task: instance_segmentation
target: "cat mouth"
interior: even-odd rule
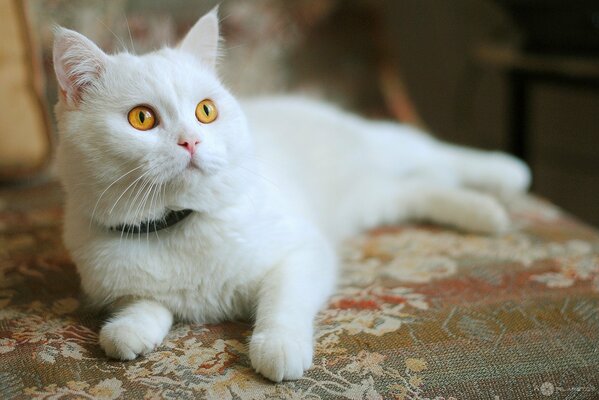
[[[204,159],[201,157],[191,157],[183,169],[183,172],[187,172],[194,173],[198,172],[205,176],[209,176],[215,174],[221,169],[222,165],[217,161],[209,159]]]
[[[202,172],[202,168],[194,159],[190,159],[186,167],[187,170],[198,170],[201,172]]]
[[[191,158],[187,164],[184,170],[184,171],[188,171],[192,173],[198,172],[202,174],[203,175],[210,175],[210,169],[200,160],[195,159],[197,158]]]

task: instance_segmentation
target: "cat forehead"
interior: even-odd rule
[[[124,53],[112,56],[112,65],[108,72],[110,80],[118,85],[128,85],[138,87],[146,87],[153,90],[159,89],[164,90],[172,89],[180,94],[189,90],[194,90],[200,87],[214,90],[220,88],[220,83],[213,71],[200,63],[195,57],[176,49],[166,48],[140,56]]]

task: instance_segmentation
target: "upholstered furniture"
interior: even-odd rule
[[[97,332],[104,317],[86,310],[75,268],[61,244],[61,192],[55,183],[26,188],[0,189],[0,399],[58,398],[287,399],[392,399],[417,398],[496,399],[599,399],[599,237],[595,231],[567,216],[549,203],[528,196],[512,200],[509,205],[514,222],[514,231],[495,237],[468,234],[421,224],[383,227],[351,239],[343,248],[343,272],[339,289],[317,318],[316,349],[313,366],[300,381],[272,384],[252,371],[246,348],[252,325],[242,321],[213,325],[178,323],[155,352],[131,362],[107,360],[97,342]]]
[[[314,366],[299,381],[272,384],[252,371],[246,346],[252,329],[249,322],[230,322],[214,325],[177,323],[161,346],[151,354],[130,362],[108,360],[99,347],[97,333],[105,317],[87,309],[75,268],[61,242],[62,195],[57,182],[0,187],[0,399],[165,399],[433,399],[599,399],[599,233],[544,201],[530,196],[513,199],[508,203],[515,229],[501,236],[480,236],[423,224],[381,227],[353,238],[342,248],[343,268],[339,288],[317,318]],[[350,39],[344,30],[331,37],[358,45],[350,48],[351,60],[332,66],[320,52],[304,52],[317,42],[326,17],[341,1],[288,2],[274,1],[223,3],[227,59],[222,72],[238,93],[261,93],[289,87],[319,92],[334,87],[339,101],[369,115],[412,115],[398,96],[399,85],[385,73],[379,83],[375,67],[381,61],[371,55],[372,46]],[[129,45],[129,31],[139,53],[166,42],[174,42],[197,17],[214,4],[202,3],[202,10],[195,8],[197,3],[145,1],[78,2],[55,0],[27,2],[34,11],[35,30],[43,45],[46,75],[49,79],[48,99],[56,96],[52,78],[50,22],[55,21],[88,34],[109,52]],[[12,75],[0,67],[0,177],[27,177],[47,159],[48,142],[37,90],[25,70],[33,65],[27,56],[26,43],[14,40],[0,43],[0,66],[11,61],[20,72]],[[0,1],[0,34],[24,40],[21,17],[20,0]],[[306,77],[323,66],[323,74],[304,82],[292,73],[304,68]],[[353,14],[340,14],[349,27]],[[359,9],[364,2],[343,2]]]
[[[29,29],[27,16],[22,1],[7,0],[0,2],[0,60],[0,181],[13,180],[30,176],[40,171],[47,161],[50,154],[50,138],[46,109],[43,99],[43,92],[41,68],[39,64],[39,51],[32,40]]]

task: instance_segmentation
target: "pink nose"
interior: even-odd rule
[[[181,139],[180,139],[178,143],[178,145],[183,147],[187,149],[188,152],[192,155],[195,153],[197,146],[200,142],[199,140]]]

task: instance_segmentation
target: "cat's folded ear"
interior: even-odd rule
[[[74,31],[60,27],[56,27],[54,31],[53,62],[56,75],[60,88],[61,93],[68,104],[74,106],[78,104],[81,99],[81,96],[86,87],[93,85],[105,68],[108,61],[108,56],[91,41],[84,36]]]
[[[218,5],[209,12],[200,18],[190,30],[178,46],[178,48],[195,56],[204,64],[212,69],[215,69],[218,56],[219,34]]]

